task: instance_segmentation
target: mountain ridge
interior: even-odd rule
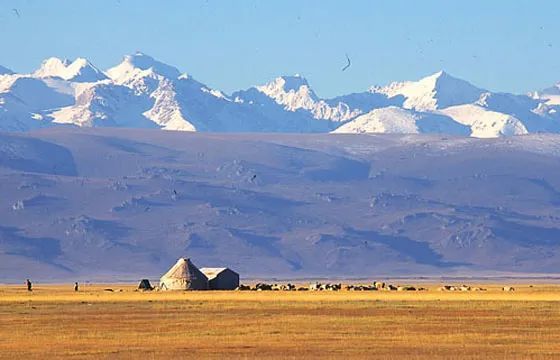
[[[180,256],[189,256],[201,264],[227,266],[239,272],[243,278],[274,278],[416,276],[469,276],[482,273],[541,274],[557,273],[560,256],[560,218],[557,211],[560,200],[560,134],[533,134],[508,138],[482,139],[436,134],[411,135],[269,134],[216,134],[135,129],[79,128],[59,127],[18,134],[0,132],[0,197],[0,283],[28,277],[40,281],[140,279],[161,274]]]
[[[167,130],[215,132],[293,132],[297,133],[320,132],[376,132],[387,133],[404,131],[390,124],[407,113],[431,119],[429,127],[407,127],[411,131],[447,131],[449,135],[465,135],[463,127],[470,127],[469,137],[494,137],[547,132],[560,133],[560,87],[556,86],[524,95],[490,92],[442,71],[415,81],[394,82],[386,86],[375,86],[365,91],[343,95],[328,99],[319,97],[305,78],[299,75],[278,77],[264,84],[227,94],[211,88],[176,68],[141,52],[123,56],[122,62],[105,71],[100,70],[87,59],[79,58],[71,61],[54,57],[46,59],[34,73],[18,74],[0,66],[0,131],[23,131],[52,126],[156,128]],[[366,125],[363,116],[368,115],[370,119],[376,118],[379,126]],[[25,96],[16,88],[24,82],[28,83]],[[385,108],[381,117],[368,113]],[[392,107],[401,108],[400,112],[392,111]],[[385,116],[392,113],[396,115],[395,119]]]

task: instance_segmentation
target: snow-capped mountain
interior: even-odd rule
[[[372,87],[370,91],[376,93],[384,94],[390,98],[401,97],[403,100],[403,107],[407,109],[413,109],[419,111],[431,111],[455,105],[470,103],[476,101],[485,90],[476,87],[466,81],[455,78],[443,71],[441,71],[417,81],[396,82],[384,87]]]
[[[340,122],[349,120],[361,114],[362,110],[358,108],[352,108],[342,101],[336,102],[331,101],[330,103],[318,97],[309,85],[306,79],[299,75],[293,76],[281,76],[264,85],[258,86],[248,90],[238,92],[233,94],[234,98],[239,102],[247,102],[258,105],[263,105],[263,97],[258,95],[262,94],[282,106],[284,110],[292,112],[300,111],[309,114],[313,119]]]
[[[66,59],[62,60],[58,58],[54,57],[44,60],[39,69],[35,71],[33,75],[40,78],[47,78],[51,77],[56,78],[60,78],[64,80],[76,82],[95,82],[107,79],[107,76],[100,70],[93,65],[86,59],[82,58],[78,58],[72,62]]]
[[[377,86],[368,90],[327,99],[317,95],[307,80],[301,76],[279,76],[266,84],[235,92],[229,96],[198,81],[174,67],[139,52],[125,56],[121,63],[105,71],[99,69],[86,59],[78,58],[73,61],[49,58],[32,74],[16,74],[4,67],[0,67],[0,129],[7,131],[25,131],[41,127],[55,126],[155,128],[170,130],[214,132],[313,132],[440,133],[481,137],[507,136],[530,133],[560,132],[560,85],[526,95],[490,92],[441,71],[417,81],[396,82],[383,87]]]
[[[174,67],[158,61],[152,57],[141,52],[137,52],[132,55],[126,55],[121,63],[112,68],[107,70],[107,74],[116,84],[124,84],[136,78],[146,76],[150,74],[157,74],[170,79],[177,79],[180,75],[180,71]]]
[[[142,113],[148,110],[150,106],[149,102],[144,98],[136,96],[132,90],[123,86],[116,86],[109,83],[102,82],[80,88],[76,92],[75,102],[71,105],[52,111],[49,115],[52,119],[53,123],[59,124],[76,125],[82,127],[115,127],[156,128],[157,125],[145,118]]]
[[[430,133],[453,134],[470,136],[470,131],[469,127],[459,123],[448,117],[442,115],[431,113],[423,113],[391,106],[386,108],[377,109],[360,116],[336,129],[333,133],[384,133],[407,134]]]
[[[529,133],[526,127],[520,119],[510,115],[490,110],[475,104],[456,105],[440,111],[460,123],[471,128],[473,137],[486,138],[490,138],[503,136],[522,135]]]
[[[50,110],[71,104],[73,100],[72,96],[50,87],[43,81],[39,79],[23,75],[14,75],[0,76],[0,130],[9,131],[25,131],[47,126],[51,125],[45,117]]]

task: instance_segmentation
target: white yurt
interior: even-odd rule
[[[180,258],[174,266],[164,275],[160,278],[160,288],[163,290],[207,290],[209,287],[207,277],[187,258]]]

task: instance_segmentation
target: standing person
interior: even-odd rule
[[[30,280],[28,279],[26,279],[26,283],[27,289],[28,291],[32,291],[32,284]]]
[[[75,282],[74,287],[74,291],[77,292],[79,291],[79,286],[78,282]]]

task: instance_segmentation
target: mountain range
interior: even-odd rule
[[[544,90],[520,95],[487,91],[442,71],[416,81],[395,82],[385,86],[374,86],[366,91],[325,99],[319,97],[305,78],[299,75],[279,77],[265,84],[227,94],[211,88],[173,67],[142,53],[124,56],[121,63],[105,71],[101,70],[86,59],[81,58],[71,61],[52,58],[45,60],[37,70],[30,74],[18,74],[0,65],[0,131],[24,131],[52,126],[151,128],[170,130],[207,132],[370,133],[430,133],[468,136],[485,138],[536,133],[560,133],[560,83]]]
[[[231,267],[246,278],[382,278],[388,276],[549,276],[559,273],[560,255],[560,134],[542,134],[490,139],[441,135],[247,134],[227,134],[160,131],[154,129],[53,128],[21,133],[0,133],[0,282],[22,282],[26,278],[38,281],[104,281],[158,279],[180,256],[192,257],[198,266]],[[420,123],[428,121],[415,115],[408,119]]]

